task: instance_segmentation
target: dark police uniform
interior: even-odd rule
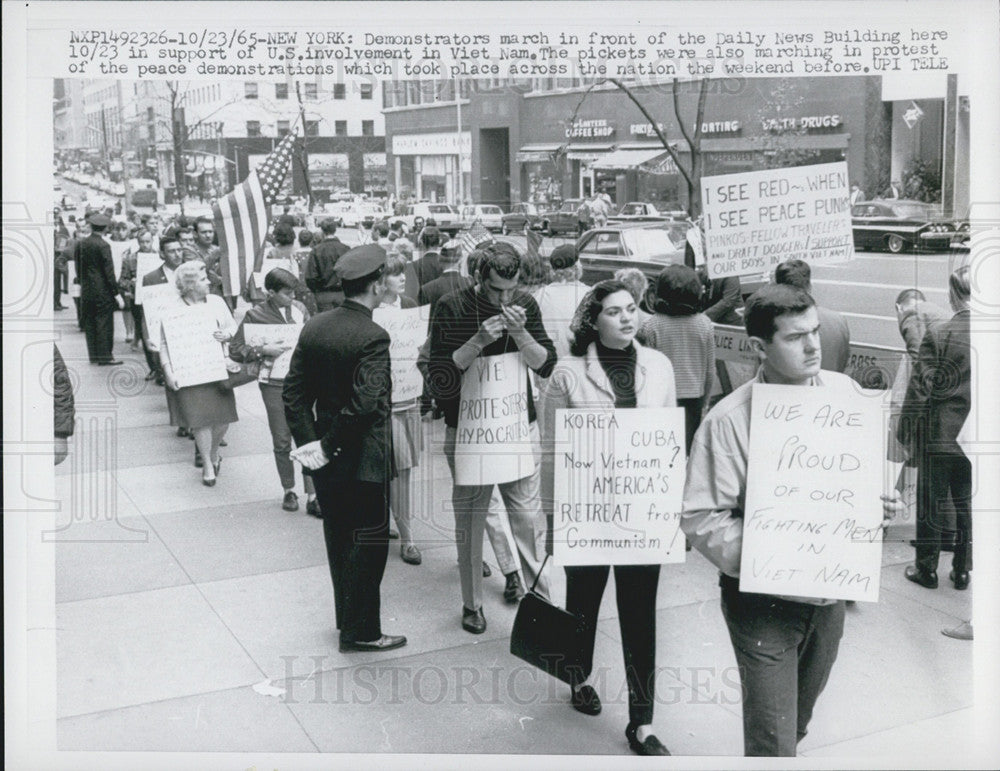
[[[341,646],[381,639],[380,612],[380,585],[387,560],[389,531],[387,485],[393,474],[390,419],[391,375],[388,332],[372,321],[370,308],[346,298],[343,305],[315,316],[305,324],[284,382],[283,397],[287,422],[298,447],[319,439],[329,463],[311,472],[324,521],[324,532],[333,585]],[[365,277],[385,264],[385,251],[374,244],[350,250],[336,262],[338,278],[348,280]]]
[[[119,293],[110,246],[96,231],[78,243],[76,250],[77,275],[80,285],[81,312],[89,359],[92,364],[110,364],[113,360],[112,352],[114,337],[114,313],[118,308],[116,297]],[[91,218],[91,224],[98,227],[106,227],[111,222],[101,214]]]

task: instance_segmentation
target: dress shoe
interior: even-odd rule
[[[973,640],[973,628],[971,622],[967,621],[952,629],[945,629],[941,630],[941,633],[946,636],[954,639],[963,640]]]
[[[397,530],[390,529],[388,536],[390,540],[397,540],[401,537],[400,536]]]
[[[340,640],[339,649],[341,653],[367,651],[376,652],[392,650],[405,646],[408,639],[404,636],[393,636],[383,634],[380,638],[372,642],[346,641]]]
[[[298,511],[299,507],[298,497],[294,491],[289,490],[285,492],[283,499],[282,509],[286,511],[293,512]]]
[[[306,510],[307,514],[318,519],[322,519],[322,513],[318,502],[318,498],[314,498],[307,501]]]
[[[600,699],[595,689],[591,686],[586,684],[572,689],[571,698],[571,704],[575,710],[587,715],[594,716],[600,714],[602,707]]]
[[[467,631],[474,634],[483,634],[486,630],[487,624],[481,608],[477,610],[469,610],[463,606],[463,614],[462,627]]]
[[[145,381],[152,381],[156,379],[157,378],[157,374],[153,371],[151,370],[145,377]]]
[[[630,749],[638,755],[647,756],[667,756],[671,755],[668,749],[658,740],[656,736],[651,734],[647,736],[645,740],[639,741],[636,734],[637,730],[637,726],[631,723],[626,728],[626,735]]]
[[[906,566],[904,573],[905,578],[926,588],[935,589],[938,587],[938,578],[935,571],[924,572],[914,565]]]
[[[110,360],[102,361],[98,362],[98,366],[113,366],[122,365],[124,362],[121,360],[114,359]]]
[[[213,478],[209,479],[202,477],[202,484],[207,487],[213,487],[216,485],[217,479],[213,477]]]
[[[519,575],[516,571],[506,575],[506,583],[503,595],[505,601],[512,604],[518,602],[524,596],[525,592]]]
[[[489,565],[484,561],[482,567],[482,574],[484,578],[488,578],[492,576],[492,571]]]
[[[67,309],[67,306],[65,306],[59,305],[54,307],[55,312],[56,311],[62,311]]]
[[[219,444],[220,447],[227,447],[228,443],[224,439],[220,439]]]
[[[413,565],[420,565],[422,561],[422,556],[418,548],[414,545],[410,544],[411,545],[402,545],[400,551],[402,560],[407,563]]]
[[[970,581],[969,571],[965,571],[957,572],[952,570],[949,575],[950,580],[952,581],[956,590],[964,590],[968,588]]]

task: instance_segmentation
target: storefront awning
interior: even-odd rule
[[[570,160],[587,161],[593,161],[599,158],[613,150],[614,145],[610,143],[605,144],[597,143],[577,143],[568,145],[567,150],[567,158]]]
[[[545,162],[551,159],[551,154],[557,152],[560,147],[560,144],[529,144],[521,147],[516,154],[515,161],[520,163],[529,162]]]
[[[711,139],[702,139],[701,146],[702,152],[730,152],[763,151],[781,148],[811,150],[845,149],[849,145],[850,133],[833,134],[801,135],[784,135]]]
[[[662,146],[657,149],[652,148],[642,149],[619,149],[596,161],[591,166],[595,169],[632,169],[649,164],[654,164],[669,154]]]

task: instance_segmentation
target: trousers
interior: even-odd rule
[[[636,725],[652,724],[654,701],[656,629],[656,596],[661,565],[615,565],[614,569],[617,605],[629,699],[629,720]],[[607,566],[573,566],[565,568],[567,580],[567,610],[578,615],[584,622],[587,643],[581,682],[591,673],[599,610],[611,567]]]
[[[290,456],[292,445],[292,436],[285,417],[281,384],[258,383],[266,412],[279,479],[284,490],[293,490],[295,486],[295,468]],[[306,493],[313,492],[312,477],[303,475]]]
[[[456,526],[455,534],[458,551],[460,578],[463,603],[469,610],[478,610],[482,604],[482,556],[484,528],[494,488],[498,488],[507,511],[512,535],[520,557],[524,580],[530,585],[538,577],[536,592],[548,597],[549,591],[548,572],[541,572],[543,562],[537,556],[544,553],[546,529],[540,501],[540,469],[536,459],[533,472],[528,476],[515,481],[494,485],[453,485],[452,500]],[[446,427],[444,449],[447,462],[454,479],[455,461],[456,428]],[[532,442],[538,443],[538,429],[536,424],[531,424]]]
[[[806,734],[816,701],[826,684],[837,655],[843,631],[845,606],[843,601],[821,606],[789,601],[767,595],[739,592],[737,579],[723,575],[720,580],[722,608],[738,664],[743,694],[744,755],[795,757],[797,744]]]
[[[114,312],[117,306],[85,300],[81,300],[81,313],[89,359],[91,363],[99,363],[113,360],[112,353],[114,338]]]
[[[312,474],[323,518],[324,536],[334,593],[336,620],[341,642],[367,642],[376,640],[382,636],[380,621],[380,587],[388,555],[389,512],[387,498],[387,484],[355,481],[346,483],[319,472]]]
[[[916,566],[924,572],[937,570],[943,538],[951,535],[948,529],[945,505],[950,500],[954,508],[956,529],[952,568],[957,572],[964,572],[972,569],[972,514],[971,506],[972,486],[972,472],[970,460],[964,455],[926,451],[921,458],[918,470],[917,485],[917,529]]]

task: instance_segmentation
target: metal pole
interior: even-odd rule
[[[461,80],[455,79],[457,122],[458,156],[458,167],[457,171],[458,183],[458,206],[461,207],[464,203],[465,198],[464,191],[463,160],[462,137],[461,91],[460,84]]]
[[[124,210],[127,217],[132,213],[132,194],[125,153],[125,120],[122,90],[122,83],[119,81],[116,88],[117,98],[117,104],[121,129],[120,157],[122,165],[122,179],[125,199]]]

